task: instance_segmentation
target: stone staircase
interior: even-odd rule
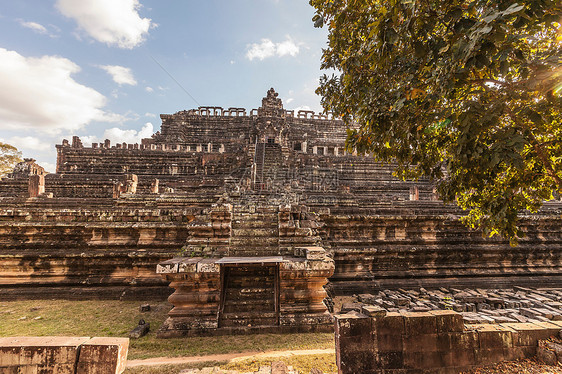
[[[271,189],[271,184],[281,176],[283,169],[283,159],[282,148],[279,144],[273,143],[256,143],[255,162],[255,168],[254,170],[255,174],[253,179],[254,183],[254,190],[262,191]]]
[[[277,325],[278,321],[275,298],[276,297],[275,286],[276,268],[273,266],[247,265],[248,266],[225,267],[224,279],[223,301],[219,321],[219,327],[227,327],[270,326]]]
[[[279,239],[278,208],[270,206],[237,205],[233,207],[233,215],[231,223],[232,230],[230,240],[229,256],[241,257],[278,255]]]

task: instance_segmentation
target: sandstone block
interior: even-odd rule
[[[438,368],[445,366],[445,362],[443,354],[440,352],[435,351],[423,352],[416,352],[404,351],[404,367],[407,368],[419,370],[419,369]]]
[[[81,348],[76,374],[95,374],[99,373],[116,374],[120,374],[125,370],[129,341],[127,338],[114,338],[96,337],[83,344]]]
[[[35,370],[40,367],[54,367],[58,364],[61,369],[61,373],[73,373],[73,371],[66,371],[62,370],[66,367],[73,369],[78,355],[79,347],[91,338],[85,337],[9,337],[7,338],[0,338],[0,367],[15,368],[23,372]]]
[[[482,325],[477,328],[480,349],[501,349],[513,347],[513,341],[512,334],[513,330],[509,328],[504,326],[492,325]]]
[[[437,332],[440,333],[456,332],[460,332],[464,331],[464,325],[462,315],[456,312],[448,310],[436,310],[428,312],[436,317]]]
[[[475,349],[475,363],[479,365],[486,365],[491,364],[505,360],[508,355],[509,349],[499,348],[490,348],[486,349]]]
[[[404,317],[405,327],[405,334],[411,336],[421,335],[426,334],[435,334],[437,331],[437,321],[436,316],[428,312],[417,312],[413,313],[407,312],[403,313]]]
[[[555,334],[554,330],[546,329],[536,324],[532,323],[505,323],[500,325],[513,329],[514,330],[513,337],[513,342],[514,346],[531,346],[536,347],[539,340],[546,339]]]
[[[399,335],[404,334],[405,330],[404,320],[404,316],[402,314],[395,312],[388,312],[384,318],[377,319],[375,322],[377,334],[379,335]]]
[[[411,352],[438,352],[438,334],[419,334],[417,335],[405,335],[403,338],[403,343],[404,351],[408,353]]]

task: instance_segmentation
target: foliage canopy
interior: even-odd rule
[[[317,13],[313,19],[316,27],[328,26],[328,47],[323,51],[322,68],[336,70],[335,74],[322,77],[317,91],[322,97],[323,106],[355,128],[348,131],[347,148],[371,154],[380,160],[398,163],[397,175],[403,178],[429,177],[437,181],[439,194],[447,202],[456,201],[462,208],[470,211],[464,222],[473,227],[480,227],[485,235],[499,234],[515,242],[522,234],[517,225],[517,213],[522,210],[536,211],[562,189],[562,3],[558,0],[499,0],[450,1],[430,0],[310,0]]]
[[[11,145],[4,143],[0,142],[0,177],[12,171],[14,167],[17,163],[22,161],[21,154],[17,149],[17,148]]]

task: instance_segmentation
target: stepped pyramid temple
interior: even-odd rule
[[[527,236],[513,249],[505,240],[483,238],[480,232],[468,230],[457,219],[464,213],[455,206],[442,204],[429,180],[404,182],[392,176],[393,165],[383,165],[367,155],[350,154],[345,150],[346,126],[328,115],[286,110],[272,88],[257,109],[206,107],[162,115],[161,130],[138,144],[111,144],[109,140],[86,148],[77,136],[58,144],[56,174],[48,173],[30,158],[17,165],[12,173],[0,181],[0,299],[49,297],[80,298],[167,298],[174,306],[159,333],[162,337],[235,331],[318,331],[331,329],[335,297],[385,293],[392,304],[414,303],[393,294],[416,288],[437,289],[444,287],[473,288],[527,286],[554,287],[562,282],[562,202],[547,202],[539,213],[522,216]]]

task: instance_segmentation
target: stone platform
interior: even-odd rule
[[[176,291],[167,299],[175,306],[169,313],[169,317],[158,332],[158,336],[166,338],[179,336],[242,333],[289,332],[332,331],[332,319],[323,301],[327,295],[323,287],[334,270],[334,262],[321,247],[297,248],[305,253],[305,257],[273,256],[262,257],[178,258],[160,263],[157,268],[157,273],[161,274]]]

